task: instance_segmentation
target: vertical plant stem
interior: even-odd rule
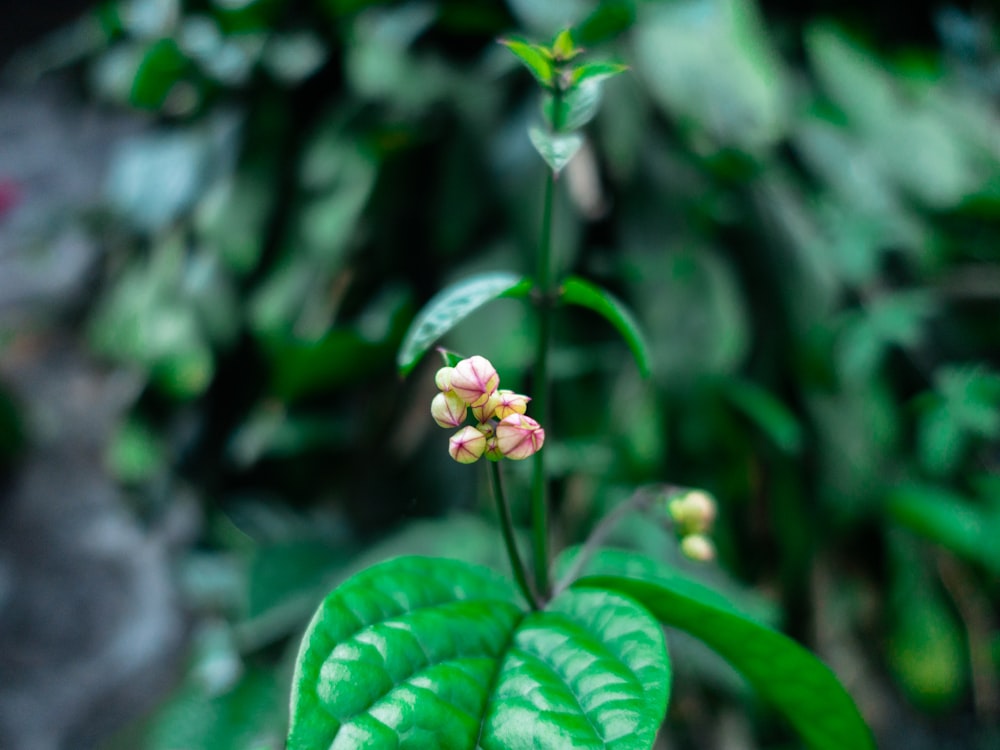
[[[525,598],[534,610],[540,609],[539,599],[529,580],[517,546],[511,513],[503,489],[500,471],[499,462],[493,461],[488,461],[491,484],[501,523],[502,532],[507,552],[515,578]]]
[[[533,410],[540,422],[546,429],[550,429],[549,400],[548,357],[551,333],[551,312],[553,296],[551,265],[551,231],[555,176],[552,170],[548,170],[543,203],[541,234],[537,263],[538,305],[538,336],[533,378]],[[544,461],[545,450],[534,453],[532,492],[532,517],[534,573],[536,589],[543,599],[548,596],[549,589],[548,510]]]

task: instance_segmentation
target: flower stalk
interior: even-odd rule
[[[513,573],[519,587],[526,600],[535,611],[541,609],[542,604],[535,589],[531,584],[517,546],[513,521],[508,503],[504,494],[499,462],[489,461],[489,472],[493,494],[497,505],[497,510],[500,518],[502,534]]]

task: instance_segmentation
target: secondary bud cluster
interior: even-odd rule
[[[473,463],[484,455],[491,460],[506,458],[520,460],[532,455],[543,446],[545,435],[544,429],[533,419],[525,414],[529,397],[507,390],[499,390],[499,377],[493,365],[485,358],[477,355],[460,361],[453,367],[440,368],[434,379],[440,392],[432,399],[431,414],[437,425],[446,428],[460,428],[449,440],[449,454],[459,463]],[[475,425],[466,424],[471,413]]]
[[[717,506],[715,500],[706,492],[699,490],[692,490],[669,501],[667,507],[676,529],[681,538],[681,551],[689,558],[701,561],[707,561],[715,558],[715,547],[709,535],[717,515]]]

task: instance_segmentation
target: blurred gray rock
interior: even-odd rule
[[[67,83],[47,78],[31,86],[0,85],[0,317],[48,303],[64,303],[69,295],[85,292],[89,273],[98,257],[98,247],[81,227],[81,217],[96,207],[103,194],[109,156],[118,140],[140,129],[142,120],[108,112],[94,105],[75,102],[73,91]]]
[[[104,471],[102,457],[111,426],[134,396],[134,384],[117,374],[103,374],[63,340],[50,339],[6,350],[0,375],[25,407],[30,447],[0,491],[0,747],[10,750],[82,750],[147,709],[161,696],[172,679],[185,630],[170,574],[169,538],[145,531],[128,512],[117,487]]]
[[[21,409],[28,445],[12,468],[0,468],[0,747],[4,750],[85,750],[156,704],[173,680],[185,638],[185,624],[170,574],[171,540],[163,531],[145,529],[129,511],[117,486],[104,470],[103,457],[113,428],[136,395],[138,385],[129,375],[100,369],[80,348],[78,324],[71,315],[88,293],[89,277],[99,258],[99,248],[78,223],[82,211],[93,207],[101,194],[106,159],[115,141],[138,125],[75,104],[55,82],[24,90],[0,89],[0,334],[0,388],[10,392]]]

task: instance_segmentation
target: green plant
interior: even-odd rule
[[[603,82],[626,69],[614,63],[577,62],[581,53],[571,31],[562,31],[546,46],[511,37],[502,41],[541,84],[543,126],[530,129],[530,140],[547,165],[535,276],[496,271],[467,278],[439,292],[416,317],[399,351],[399,369],[407,374],[437,340],[480,307],[504,296],[530,301],[536,318],[531,407],[534,418],[525,417],[528,398],[499,390],[499,376],[489,361],[478,354],[465,358],[446,351],[431,412],[439,425],[459,429],[450,442],[450,455],[463,464],[485,456],[514,583],[490,569],[463,561],[407,555],[379,563],[342,582],[321,604],[303,638],[293,680],[288,750],[331,748],[562,748],[567,747],[650,748],[666,715],[672,671],[661,625],[685,629],[721,654],[785,715],[810,747],[834,750],[873,748],[871,735],[852,701],[830,670],[795,642],[743,613],[725,598],[652,557],[606,546],[613,528],[631,513],[673,528],[690,556],[706,558],[714,551],[706,535],[716,508],[705,493],[672,487],[640,488],[597,524],[586,544],[551,555],[545,429],[552,433],[550,357],[554,317],[564,306],[582,306],[606,318],[623,336],[644,375],[650,371],[648,349],[635,318],[614,295],[587,280],[559,275],[552,260],[552,215],[558,176],[584,143],[580,130],[597,112]],[[524,563],[501,475],[502,458],[533,461],[530,485],[531,566]],[[465,425],[471,409],[475,425]]]
[[[908,25],[815,2],[788,8],[746,0],[505,0],[246,0],[113,0],[48,49],[49,63],[83,55],[89,96],[144,111],[145,130],[115,147],[105,207],[82,226],[106,248],[86,332],[92,353],[137,375],[143,385],[105,458],[143,519],[154,526],[191,501],[202,520],[175,552],[182,598],[199,624],[183,680],[125,749],[277,750],[287,732],[286,689],[302,629],[327,590],[366,567],[398,555],[447,556],[511,571],[494,523],[489,485],[475,468],[451,466],[426,417],[427,371],[399,384],[392,366],[417,305],[459,277],[479,280],[451,292],[449,310],[484,305],[446,333],[449,347],[490,356],[512,388],[539,395],[527,373],[536,349],[533,279],[485,268],[516,268],[522,248],[533,247],[544,185],[522,125],[536,94],[496,38],[514,27],[548,39],[565,23],[594,56],[626,60],[633,71],[608,85],[585,144],[554,186],[552,279],[557,290],[548,365],[550,419],[528,405],[548,430],[545,471],[552,545],[581,544],[597,523],[607,545],[631,550],[718,590],[758,619],[815,648],[848,683],[887,749],[900,723],[985,747],[995,746],[998,697],[998,450],[1000,159],[993,70],[1000,55],[991,23],[955,12],[934,41],[927,8],[914,7]],[[673,634],[670,742],[681,747],[727,747],[734,722],[761,748],[787,747],[788,731],[697,640]],[[712,534],[720,565],[681,560],[675,533],[650,520],[655,489],[633,507],[635,489],[664,479],[713,492],[724,509]],[[579,277],[598,282],[634,309],[644,328],[619,324],[640,366],[621,366],[623,348],[599,316],[565,307],[602,307],[613,321],[617,304]],[[532,461],[503,464],[511,514],[518,528],[531,528]],[[735,630],[727,654],[738,659],[757,630]],[[8,456],[22,444],[17,418],[8,426]],[[559,581],[576,566],[557,555]],[[539,556],[524,554],[530,580]]]

